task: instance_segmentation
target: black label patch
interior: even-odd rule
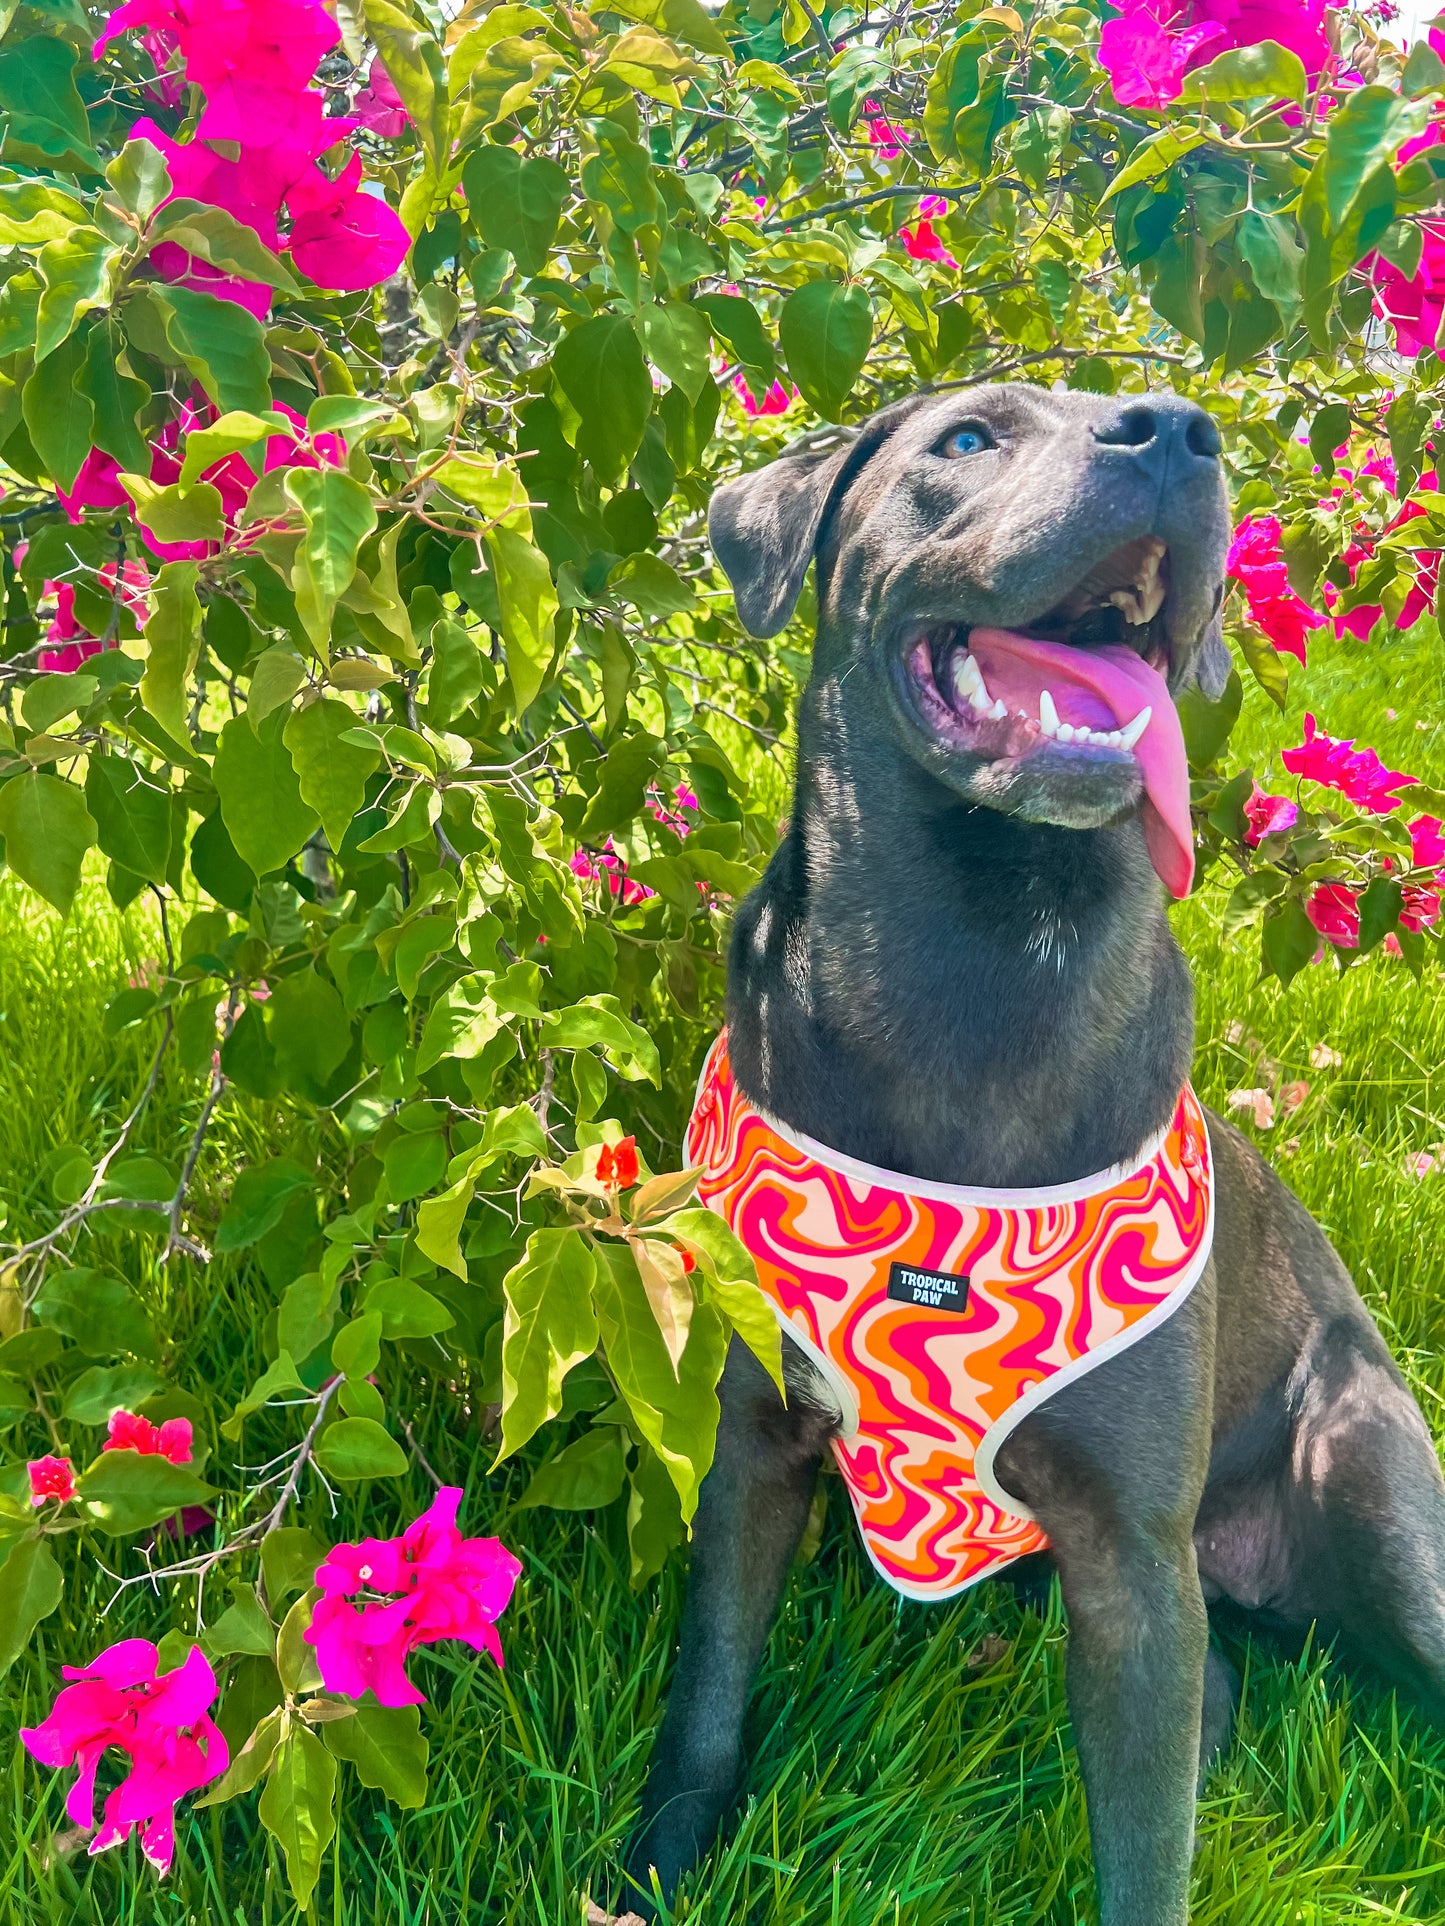
[[[891,1265],[887,1295],[890,1299],[927,1308],[961,1312],[966,1308],[970,1280],[967,1275],[959,1275],[914,1267],[895,1262]]]

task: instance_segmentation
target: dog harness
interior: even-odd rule
[[[785,1332],[805,1352],[834,1394],[841,1417],[833,1448],[871,1560],[891,1586],[912,1599],[940,1599],[959,1592],[1048,1543],[1026,1506],[1001,1487],[993,1468],[999,1448],[1022,1420],[1057,1391],[1160,1326],[1183,1302],[1207,1263],[1214,1228],[1210,1143],[1201,1106],[1186,1083],[1171,1123],[1129,1163],[1071,1184],[1035,1189],[990,1190],[924,1182],[834,1152],[757,1110],[732,1078],[724,1031],[705,1062],[687,1135],[688,1164],[702,1167],[697,1194],[726,1221],[749,1253]]]

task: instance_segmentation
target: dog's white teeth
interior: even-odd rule
[[[1166,599],[1167,589],[1161,565],[1165,550],[1164,545],[1160,543],[1147,555],[1136,583],[1136,600],[1140,611],[1137,620],[1146,624],[1156,615]]]
[[[1009,713],[1003,700],[999,699],[994,701],[988,712],[990,719],[997,720],[1004,720]]]
[[[966,702],[976,713],[985,714],[990,710],[992,700],[976,661],[972,654],[960,653],[954,656],[952,671],[955,695]]]
[[[1046,688],[1041,690],[1038,705],[1040,730],[1045,737],[1055,737],[1059,734],[1060,723],[1056,707],[1050,692]]]
[[[1075,730],[1070,724],[1062,723],[1056,727],[1054,734],[1057,740],[1063,743],[1071,743],[1075,738]]]
[[[1152,707],[1146,707],[1129,723],[1117,732],[1120,746],[1132,750],[1142,737],[1152,717]]]

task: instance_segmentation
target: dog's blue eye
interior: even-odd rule
[[[961,457],[984,451],[992,445],[983,433],[977,430],[965,428],[955,431],[944,441],[941,452],[948,457]]]

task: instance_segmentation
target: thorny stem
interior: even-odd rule
[[[210,1262],[210,1253],[205,1247],[181,1232],[180,1221],[190,1184],[213,1116],[227,1082],[221,1063],[220,1049],[229,1038],[236,1020],[241,996],[240,984],[232,983],[221,1028],[221,1042],[214,1055],[209,1090],[190,1143],[175,1192],[168,1206],[168,1237],[160,1262],[165,1263],[173,1253],[179,1252],[203,1263]]]

